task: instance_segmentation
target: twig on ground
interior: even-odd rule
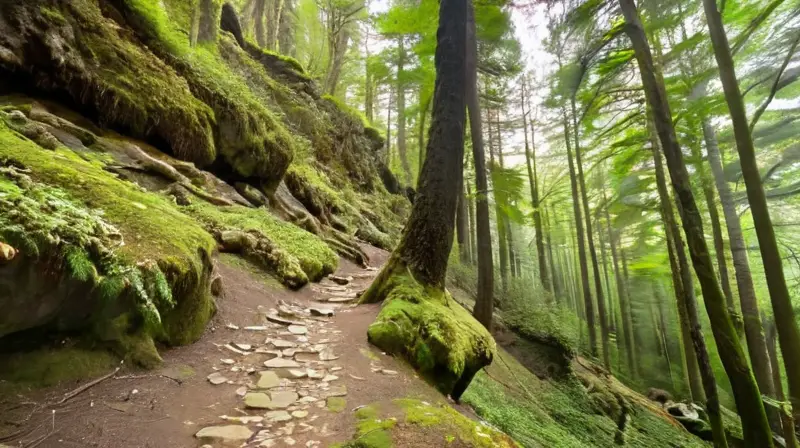
[[[67,401],[83,392],[96,385],[112,377],[117,373],[118,373],[121,367],[117,367],[114,371],[104,376],[94,380],[71,391],[64,395],[64,397],[58,402],[55,404],[62,404]]]

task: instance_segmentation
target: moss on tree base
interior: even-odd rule
[[[362,298],[362,302],[375,302],[383,300],[383,306],[376,320],[368,329],[369,342],[389,353],[403,356],[443,393],[448,394],[457,400],[479,370],[492,362],[496,349],[494,339],[466,310],[454,301],[446,291],[431,287],[427,287],[414,280],[403,264],[393,258]]]

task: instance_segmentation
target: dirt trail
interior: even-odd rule
[[[378,312],[378,305],[331,304],[322,301],[333,296],[350,295],[367,287],[378,271],[374,268],[366,270],[343,260],[336,275],[354,278],[347,286],[340,286],[327,279],[296,292],[288,291],[245,268],[219,261],[226,296],[218,300],[219,310],[202,339],[195,344],[164,351],[164,367],[156,371],[137,371],[126,369],[58,406],[41,406],[36,403],[54,402],[78,385],[72,384],[17,398],[16,418],[33,413],[22,428],[25,434],[4,443],[11,446],[66,447],[141,447],[260,446],[324,447],[351,438],[355,422],[353,409],[359,406],[405,397],[419,398],[434,402],[443,400],[440,394],[419,378],[407,365],[382,353],[367,343],[366,331]],[[194,435],[205,428],[227,426],[225,430],[232,439],[211,438],[200,440]],[[284,318],[300,324],[292,331],[308,333],[300,335],[291,333],[288,326],[268,321],[265,316],[282,310]],[[371,247],[364,247],[375,266],[381,266],[389,254]],[[334,317],[309,316],[308,307],[335,308]],[[263,363],[280,358],[293,368],[268,368]],[[266,393],[247,397],[251,404],[274,409],[247,408],[243,393]],[[267,373],[261,385],[277,387],[258,389],[261,372],[274,372],[278,379]],[[213,374],[221,383],[215,386],[208,377]],[[267,341],[277,339],[281,348]]]

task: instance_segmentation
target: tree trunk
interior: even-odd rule
[[[730,188],[725,180],[720,152],[717,143],[715,132],[708,119],[703,119],[703,130],[709,161],[716,185],[726,223],[740,303],[747,347],[756,381],[762,394],[771,397],[776,397],[776,393],[768,351],[767,343],[764,335],[760,312],[749,264],[746,246],[739,218]],[[776,413],[768,411],[768,416],[775,429],[775,419]]]
[[[467,193],[468,214],[470,231],[469,235],[470,253],[470,263],[473,264],[477,262],[478,254],[476,239],[477,227],[476,229],[475,211],[475,207],[473,199],[472,188],[468,182],[466,183]]]
[[[266,0],[256,0],[254,11],[255,37],[259,47],[264,47],[266,43],[266,33],[264,21],[265,20],[266,4]]]
[[[636,379],[634,364],[635,366],[634,353],[634,344],[631,321],[628,291],[627,290],[627,284],[622,277],[619,264],[615,234],[612,230],[608,208],[605,206],[604,211],[606,220],[613,267],[615,275],[615,281],[617,289],[617,294],[619,298],[619,312],[621,317],[621,321],[623,337],[618,337],[618,347],[623,341],[629,372],[633,379]],[[603,201],[606,202],[605,191],[603,191]],[[620,348],[619,353],[620,358],[622,358],[622,351]]]
[[[578,181],[580,186],[581,196],[586,222],[586,234],[594,278],[597,305],[600,323],[602,348],[603,352],[603,362],[606,369],[610,369],[609,343],[608,327],[602,283],[594,240],[591,218],[591,214],[582,163],[582,159],[578,128],[579,126],[575,101],[575,97],[573,95],[571,102],[573,121],[574,147],[576,160]]]
[[[464,264],[469,263],[470,256],[469,251],[469,226],[467,213],[466,198],[464,191],[464,187],[463,184],[458,199],[458,204],[456,214],[456,237],[459,249],[460,261]]]
[[[633,0],[618,0],[625,18],[627,33],[633,46],[648,103],[652,110],[657,131],[665,153],[673,188],[678,199],[679,209],[693,264],[703,292],[703,296],[720,357],[729,377],[742,421],[745,443],[750,446],[772,447],[772,436],[758,389],[738,340],[734,326],[726,309],[724,297],[715,277],[713,266],[704,237],[702,222],[691,188],[691,184],[674,128],[662,78],[656,72],[647,40]],[[704,367],[708,360],[702,358],[704,342],[698,325],[692,325],[692,333],[706,387],[707,405],[715,441],[718,445],[726,446],[725,435],[718,410],[719,404],[716,395],[715,384],[705,383],[705,380],[714,378],[705,374]],[[690,318],[696,315],[695,303],[686,303]]]
[[[767,284],[774,313],[781,350],[783,354],[790,395],[795,421],[800,417],[800,334],[785,279],[780,252],[778,248],[761,180],[743,100],[739,88],[733,61],[721,16],[714,0],[702,0],[725,95],[732,121],[735,139],[750,206],[765,270]]]
[[[504,216],[504,226],[506,233],[508,250],[509,268],[510,273],[512,278],[517,276],[517,264],[516,253],[513,242],[513,230],[510,224],[510,222],[507,216]]]
[[[419,167],[418,170],[421,171],[425,155],[425,137],[426,121],[431,102],[429,97],[424,103],[421,108],[419,119],[418,140],[419,164],[418,162]],[[418,174],[419,177],[419,171]]]
[[[583,294],[585,312],[589,335],[590,352],[592,356],[597,357],[598,351],[597,338],[595,324],[594,306],[590,287],[583,228],[583,221],[578,190],[578,183],[573,160],[570,140],[568,119],[564,111],[563,121],[564,134],[567,152],[574,215],[580,268],[580,277]]]
[[[387,167],[390,167],[392,158],[391,155],[391,122],[392,100],[393,89],[388,85],[389,93],[389,97],[387,107],[386,135],[386,139],[385,143],[386,147],[384,160]]]
[[[538,190],[538,174],[536,170],[536,155],[535,129],[533,125],[533,120],[530,120],[531,134],[531,146],[529,146],[528,133],[528,125],[527,114],[531,112],[525,110],[526,93],[525,84],[523,84],[522,95],[522,103],[523,125],[525,141],[525,148],[526,164],[529,180],[532,202],[536,244],[539,270],[539,277],[543,288],[552,294],[552,288],[547,267],[547,257],[544,250],[544,238]]]
[[[772,378],[774,386],[775,399],[783,403],[786,399],[784,394],[780,370],[780,365],[776,346],[777,334],[777,330],[774,322],[764,316],[763,321],[767,322],[766,329],[766,342],[769,359],[771,364]],[[781,419],[782,431],[787,448],[797,448],[799,445],[795,433],[795,428],[794,419],[790,413],[786,412],[779,412]]]
[[[554,257],[549,214],[545,208],[545,228],[544,232],[547,240],[547,251],[549,258],[550,274],[550,278],[552,282],[554,299],[556,301],[561,299],[564,292],[562,279],[563,271],[563,266],[560,262],[557,270],[556,261]]]
[[[266,19],[266,36],[265,45],[268,50],[275,51],[277,50],[278,38],[283,7],[283,0],[269,0],[269,6]]]
[[[477,46],[476,31],[472,1],[467,1],[467,19],[466,96],[467,106],[469,110],[469,124],[471,135],[476,182],[476,225],[478,284],[478,294],[473,314],[491,333],[494,301],[494,287],[492,249],[489,214],[487,173],[485,163],[480,105],[477,87]]]
[[[500,202],[497,198],[498,191],[494,189],[495,204],[496,224],[497,230],[500,270],[502,290],[504,294],[508,291],[508,251],[507,238],[505,230],[505,223],[504,214],[500,206]],[[494,137],[492,129],[491,110],[487,110],[488,120],[489,147],[490,159],[490,166],[493,170],[495,166],[502,167],[502,160],[498,163],[495,159],[495,150]],[[498,153],[502,153],[502,146],[498,143],[499,149]],[[499,124],[499,119],[495,124]],[[498,140],[499,138],[499,129],[498,131]]]
[[[337,90],[343,64],[350,37],[349,30],[345,28],[339,31],[336,36],[332,36],[331,40],[333,47],[333,51],[331,52],[332,60],[330,65],[330,69],[327,74],[326,83],[326,92],[330,95],[335,95]]]
[[[666,361],[670,383],[674,385],[674,381],[672,369],[672,365],[669,351],[669,347],[667,335],[667,329],[664,305],[665,300],[661,283],[657,283],[653,285],[654,295],[657,302],[657,308],[659,320],[660,334],[660,338],[659,342],[662,347],[663,354]]]
[[[692,329],[692,321],[687,304],[691,302],[696,303],[693,282],[679,228],[675,220],[671,199],[669,194],[655,130],[653,130],[651,123],[650,128],[651,145],[653,154],[655,176],[660,203],[660,213],[665,226],[666,240],[672,276],[673,288],[675,293],[682,339],[684,369],[692,399],[694,401],[705,403],[706,399],[697,353],[693,342]]]
[[[598,231],[598,241],[600,249],[600,257],[602,261],[602,267],[605,286],[605,293],[608,298],[608,302],[606,308],[608,311],[608,326],[609,332],[613,332],[616,333],[614,313],[615,308],[613,298],[611,291],[610,284],[605,246],[605,241],[603,235],[604,234],[599,216],[595,218],[595,227]]]
[[[283,0],[284,4],[281,10],[278,38],[278,45],[280,53],[296,58],[295,31],[296,23],[295,0]],[[371,114],[368,117],[372,123]]]
[[[398,42],[398,52],[396,81],[397,101],[397,146],[406,185],[412,185],[412,177],[407,154],[406,139],[406,124],[405,101],[404,69],[406,56],[405,43],[404,37],[400,36]]]

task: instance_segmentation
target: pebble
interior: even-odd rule
[[[293,334],[298,335],[304,335],[308,333],[308,331],[307,327],[300,325],[289,325],[288,327],[288,331]]]
[[[232,359],[222,359],[220,360],[223,364],[230,365],[231,365],[235,363],[236,362]]]
[[[308,411],[302,410],[296,410],[298,411],[293,411],[291,415],[296,418],[304,418],[309,415]]]
[[[194,435],[199,439],[209,439],[221,441],[225,443],[245,441],[249,439],[253,434],[251,430],[245,426],[239,425],[228,425],[224,426],[213,426],[204,428]]]
[[[228,380],[226,377],[221,374],[217,372],[215,372],[207,376],[207,380],[212,384],[214,385],[218,385],[227,382]]]

